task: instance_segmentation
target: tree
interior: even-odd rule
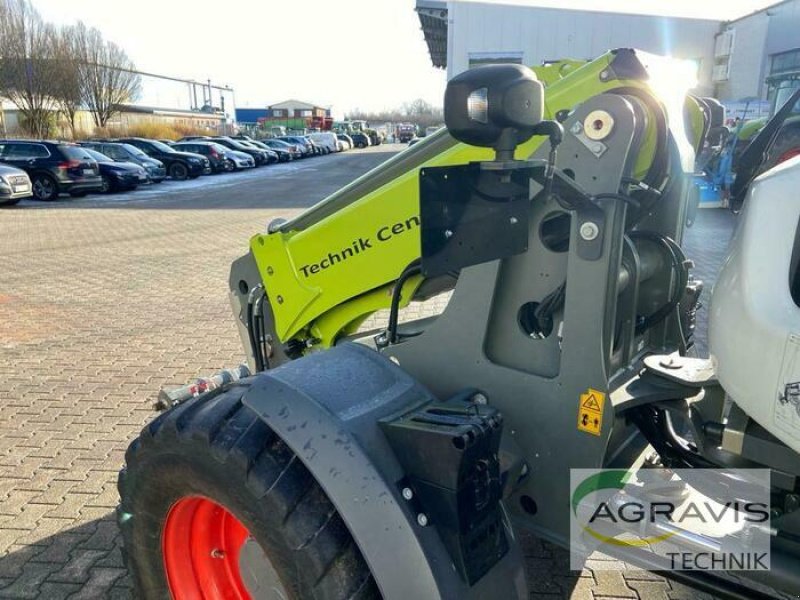
[[[80,21],[74,28],[73,33],[75,50],[79,65],[81,94],[92,113],[95,125],[105,128],[109,121],[120,109],[120,105],[134,100],[140,92],[141,78],[135,71],[135,66],[124,51],[114,43],[103,39],[101,32],[94,28],[88,28]]]
[[[53,98],[59,112],[66,122],[74,139],[76,135],[76,118],[78,110],[86,104],[82,86],[77,41],[76,27],[67,26],[59,30],[56,40],[57,45],[56,54],[56,59],[59,65],[58,74],[53,84]]]
[[[442,109],[434,106],[423,99],[418,99],[405,103],[401,107],[380,111],[364,111],[356,108],[347,113],[346,120],[365,120],[371,123],[411,121],[421,127],[441,125],[444,121]]]
[[[28,0],[2,0],[0,12],[0,95],[9,99],[21,112],[20,124],[36,137],[47,137],[52,127],[54,110],[53,85],[58,76],[57,37],[55,28],[45,22]]]

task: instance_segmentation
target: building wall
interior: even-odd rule
[[[696,60],[699,65],[699,93],[708,94],[712,93],[711,74],[713,66],[714,37],[722,23],[718,21],[546,8],[450,1],[448,5],[448,79],[470,67],[470,56],[475,61],[490,60],[494,57],[509,60],[520,58],[524,64],[535,66],[544,61],[564,58],[585,59],[593,58],[612,48],[631,47],[654,53]]]
[[[789,0],[728,23],[724,26],[724,32],[733,32],[734,38],[733,46],[729,57],[717,59],[718,63],[728,61],[728,79],[717,83],[716,96],[723,101],[735,101],[750,98],[768,99],[766,79],[769,75],[773,55],[800,48],[800,0]]]
[[[764,50],[769,30],[770,18],[764,13],[757,13],[751,17],[737,21],[725,27],[725,31],[734,31],[734,36],[730,57],[724,60],[728,61],[728,81],[717,82],[715,96],[722,101],[735,101],[751,97],[764,97],[762,88],[767,59]]]

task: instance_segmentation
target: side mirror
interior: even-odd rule
[[[450,133],[456,139],[470,145],[495,148],[498,160],[512,160],[514,149],[534,135],[537,125],[543,120],[544,88],[529,68],[514,64],[498,64],[477,67],[461,73],[448,82],[444,100],[444,113],[445,123]]]

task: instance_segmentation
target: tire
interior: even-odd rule
[[[187,179],[189,175],[189,171],[187,166],[180,162],[173,162],[168,169],[168,173],[171,178],[175,180],[182,181]]]
[[[124,542],[124,555],[139,598],[173,598],[199,597],[197,572],[211,573],[217,586],[229,591],[219,597],[238,597],[229,592],[235,585],[243,585],[239,569],[239,551],[262,553],[260,562],[247,572],[268,574],[260,584],[280,590],[286,600],[364,600],[381,598],[377,586],[345,524],[315,479],[288,447],[240,400],[249,387],[246,381],[225,389],[217,390],[185,402],[159,416],[145,428],[128,449],[118,485],[121,501],[117,515]],[[219,529],[223,543],[208,544]]]
[[[115,189],[110,179],[105,175],[100,176],[102,180],[101,187],[101,192],[106,194],[110,193]]]
[[[38,174],[33,176],[32,181],[32,189],[34,197],[38,200],[45,201],[52,201],[57,199],[59,194],[58,189],[58,184],[50,175]]]

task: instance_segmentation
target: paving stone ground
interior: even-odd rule
[[[45,206],[33,203],[0,211],[0,598],[98,598],[131,599],[131,581],[123,565],[113,511],[117,502],[116,479],[127,444],[153,415],[151,404],[162,384],[177,384],[237,363],[242,354],[227,300],[227,273],[230,262],[245,251],[248,238],[274,217],[294,214],[389,156],[393,148],[315,159],[282,169],[247,174],[239,184],[231,181],[174,193],[165,182],[163,197],[150,191],[145,201],[132,194],[100,201],[92,197],[79,201],[64,200]],[[645,571],[603,571],[590,564],[580,573],[569,572],[567,553],[526,534],[524,542],[532,598],[695,598],[697,593]],[[732,217],[719,211],[704,211],[686,241],[703,279],[713,280],[731,232]]]

